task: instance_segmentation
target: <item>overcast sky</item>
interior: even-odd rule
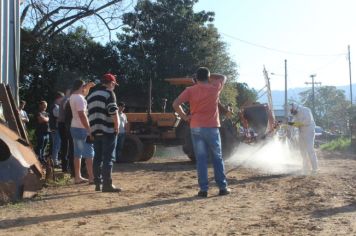
[[[271,73],[276,75],[270,75],[272,90],[284,89],[284,60],[287,59],[288,88],[305,87],[305,81],[311,82],[310,74],[316,74],[315,81],[320,82],[324,85],[348,85],[350,81],[347,57],[347,46],[350,45],[351,53],[352,72],[356,74],[355,66],[356,40],[355,26],[356,22],[356,0],[350,0],[219,0],[200,0],[196,6],[196,10],[206,10],[215,12],[215,24],[227,45],[232,58],[237,63],[240,75],[239,82],[245,82],[251,87],[258,89],[264,87],[263,66]],[[352,82],[356,83],[356,76]]]

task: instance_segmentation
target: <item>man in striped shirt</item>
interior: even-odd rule
[[[87,97],[88,105],[88,113],[91,130],[91,134],[94,139],[94,147],[95,153],[93,167],[95,190],[105,192],[120,192],[122,189],[115,187],[112,183],[112,172],[113,162],[115,159],[115,153],[119,124],[118,109],[115,95],[113,91],[116,85],[117,85],[115,76],[111,74],[106,74],[102,77],[101,84],[94,87]],[[101,187],[101,182],[102,184],[102,190]]]

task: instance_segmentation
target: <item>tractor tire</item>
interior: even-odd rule
[[[120,163],[132,163],[140,160],[143,152],[143,144],[141,140],[135,135],[129,134],[127,134],[124,142],[122,153],[118,161]]]
[[[139,161],[147,161],[151,159],[154,155],[156,151],[156,145],[152,143],[144,143],[143,146],[143,152],[141,157]]]
[[[191,138],[190,129],[188,126],[185,130],[184,139],[182,147],[183,151],[188,157],[192,162],[196,162],[196,160],[195,156],[192,142]]]
[[[223,127],[221,127],[220,132],[221,137],[222,155],[223,159],[226,160],[232,156],[234,152],[234,151],[239,144],[240,142],[236,136],[228,130]]]

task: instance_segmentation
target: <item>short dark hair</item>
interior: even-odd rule
[[[76,79],[73,84],[72,87],[71,92],[73,92],[81,88],[85,83],[83,80],[77,79]]]
[[[209,79],[210,73],[209,69],[205,67],[201,67],[197,70],[196,75],[196,79],[199,81],[207,81]]]
[[[125,103],[121,101],[119,103],[118,101],[118,106],[123,107],[125,107]]]
[[[26,105],[26,101],[25,100],[21,100],[20,103],[20,105]]]

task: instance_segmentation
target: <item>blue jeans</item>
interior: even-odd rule
[[[58,130],[55,130],[51,132],[52,146],[52,159],[54,164],[57,165],[58,163],[58,156],[61,144],[61,140],[60,135]]]
[[[40,132],[38,133],[36,132],[37,145],[36,148],[36,153],[38,157],[40,162],[43,163],[45,162],[45,156],[44,158],[45,152],[45,151],[47,144],[49,140],[49,136],[48,133],[44,133]]]
[[[94,137],[94,148],[95,152],[93,164],[93,168],[94,180],[95,184],[100,184],[102,178],[103,182],[103,186],[107,186],[107,187],[111,186],[112,182],[112,176],[111,178],[113,163],[115,159],[115,152],[117,140],[117,134],[105,134],[103,135],[98,135]]]
[[[222,158],[221,141],[220,135],[219,128],[191,128],[191,134],[195,157],[196,157],[196,162],[198,177],[198,183],[201,191],[208,191],[208,159],[211,155],[214,171],[215,182],[218,186],[220,190],[227,188],[227,183],[225,173],[224,163]]]
[[[119,133],[117,137],[116,155],[116,161],[118,161],[120,157],[121,153],[122,152],[125,139],[126,134],[124,133]]]
[[[86,139],[88,136],[87,130],[83,128],[79,128],[71,127],[70,129],[71,135],[73,139],[74,153],[74,158],[93,158],[94,156],[94,149],[93,144],[89,143],[86,142]]]

